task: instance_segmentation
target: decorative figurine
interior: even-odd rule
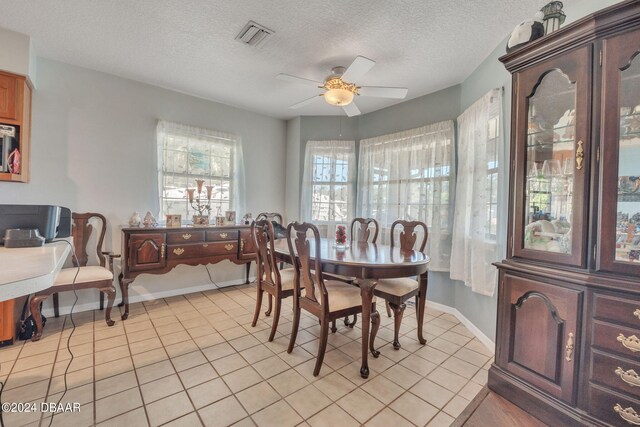
[[[243,216],[242,220],[245,225],[247,225],[251,224],[252,220],[252,215],[251,213],[247,213]]]
[[[143,225],[146,227],[152,227],[157,226],[157,222],[155,218],[150,211],[147,211],[143,221]]]
[[[544,15],[543,19],[544,23],[545,35],[550,33],[559,29],[561,25],[565,22],[566,16],[562,9],[564,4],[560,1],[552,1],[545,6],[540,10]]]
[[[141,224],[141,220],[140,216],[138,212],[134,211],[129,220],[129,225],[132,227],[139,227]]]
[[[542,22],[544,16],[543,12],[537,12],[532,19],[528,19],[523,21],[514,28],[508,41],[506,49],[508,53],[532,41],[542,37],[545,35],[545,30]]]

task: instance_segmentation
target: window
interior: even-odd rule
[[[359,216],[376,218],[382,228],[382,241],[386,243],[391,238],[388,234],[392,223],[398,219],[424,221],[427,225],[430,233],[426,251],[431,255],[430,271],[447,271],[450,251],[450,196],[453,171],[452,164],[453,122],[447,121],[403,132],[362,140],[360,144],[358,187],[358,204]]]
[[[487,122],[487,182],[486,186],[487,196],[487,210],[488,228],[485,236],[487,240],[493,241],[497,241],[497,225],[498,203],[498,172],[499,166],[498,153],[500,148],[499,143],[501,140],[499,115],[495,115]]]
[[[496,268],[491,264],[499,259],[497,239],[498,231],[498,219],[500,207],[498,191],[502,175],[500,157],[503,143],[500,127],[500,118],[502,102],[501,89],[495,89],[473,104],[458,117],[458,164],[452,244],[450,278],[462,281],[475,292],[485,295],[493,295],[497,282]]]
[[[219,212],[223,214],[227,210],[241,210],[240,202],[242,178],[242,153],[239,137],[235,135],[168,122],[160,121],[157,127],[157,138],[160,210],[160,218],[167,214],[181,214],[185,220],[197,213],[188,202],[186,188],[196,188],[196,179],[203,179],[205,186],[211,186],[210,215],[214,216]],[[202,201],[207,201],[207,193],[203,186]]]
[[[353,208],[355,173],[355,141],[308,141],[305,153],[305,159],[301,208],[303,220],[321,223],[345,223],[353,217]]]

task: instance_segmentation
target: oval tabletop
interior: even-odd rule
[[[417,275],[426,272],[430,258],[421,252],[412,250],[406,251],[386,245],[362,242],[351,242],[349,247],[342,249],[336,248],[333,239],[321,238],[320,243],[320,253],[323,272],[367,279],[402,277]],[[290,260],[289,248],[286,239],[279,239],[274,242],[274,248],[279,257]],[[313,240],[309,240],[311,258],[314,259],[316,250]]]

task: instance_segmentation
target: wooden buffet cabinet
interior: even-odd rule
[[[640,1],[626,1],[595,13],[500,58],[513,77],[509,228],[507,259],[497,264],[500,271],[495,362],[488,373],[490,388],[550,425],[640,425],[640,225]]]
[[[212,264],[225,260],[238,264],[246,264],[246,283],[249,283],[250,264],[255,260],[256,253],[254,241],[250,234],[250,225],[234,225],[233,226],[199,227],[161,227],[139,228],[123,228],[122,251],[122,271],[119,277],[120,286],[122,291],[122,301],[119,306],[125,305],[125,311],[121,319],[126,320],[129,312],[128,301],[128,287],[138,275],[145,273],[150,274],[163,274],[181,264],[194,265]]]

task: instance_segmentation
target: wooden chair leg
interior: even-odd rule
[[[268,308],[266,312],[265,311],[265,316],[270,316],[272,312],[272,303],[273,305],[272,299],[272,295],[270,294],[268,294]]]
[[[357,322],[357,314],[354,314],[354,317],[353,322],[352,322],[347,325],[349,328],[353,328]]]
[[[294,348],[300,321],[301,310],[297,302],[294,299],[294,314],[292,324],[292,328],[289,346],[288,347],[287,352],[290,353],[292,352]]]
[[[328,320],[321,321],[321,333],[319,346],[317,358],[315,367],[313,373],[313,377],[318,376],[322,365],[326,349],[328,338],[328,330],[329,324]]]
[[[54,315],[57,319],[59,316],[59,297],[58,293],[54,293],[53,296],[54,314]]]
[[[256,288],[257,289],[256,304],[253,320],[251,326],[254,327],[256,326],[259,315],[259,314],[261,307],[263,295],[264,291],[261,288],[260,284],[258,284]]]
[[[375,349],[374,342],[378,332],[380,323],[380,315],[376,307],[375,303],[372,304],[370,319],[371,319],[371,326],[369,344],[369,348],[372,355],[375,358],[379,357],[380,352]]]
[[[389,302],[385,300],[385,305],[388,318],[392,316],[390,307]]]
[[[114,304],[116,293],[115,287],[111,286],[112,287],[100,289],[101,302],[103,299],[103,294],[107,294],[107,308],[105,314],[105,321],[108,326],[112,326],[116,323],[111,318],[111,314],[112,308]]]
[[[404,311],[407,305],[404,303],[397,305],[393,303],[389,303],[389,305],[393,311],[394,315],[394,337],[393,346],[396,351],[401,348],[399,341],[399,331],[402,321]]]
[[[337,329],[336,322],[335,318],[332,322],[331,331],[332,333],[336,333]]]
[[[274,301],[275,307],[275,311],[273,315],[271,332],[268,341],[272,342],[276,333],[280,315],[281,309],[281,305],[282,303],[281,298],[275,297],[274,296],[275,302]]]
[[[32,341],[37,341],[41,338],[43,329],[42,320],[40,309],[40,305],[43,301],[47,299],[48,295],[36,295],[31,299],[30,304],[30,311],[32,315],[36,325],[36,333],[31,337]]]
[[[100,307],[99,305],[100,310],[103,310],[104,308],[104,293],[102,292],[100,292]]]

